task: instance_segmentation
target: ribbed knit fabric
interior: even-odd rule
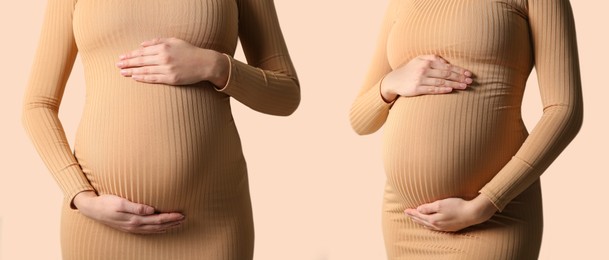
[[[24,102],[23,122],[40,155],[65,194],[61,231],[63,259],[252,259],[254,236],[246,167],[237,130],[232,117],[229,100],[230,95],[255,110],[276,115],[290,115],[300,102],[299,85],[282,36],[272,0],[103,0],[49,0],[47,6],[39,44]],[[119,55],[138,48],[140,43],[158,37],[176,37],[202,48],[212,49],[229,55],[231,69],[228,84],[217,88],[208,82],[182,86],[140,83],[130,78],[121,76],[115,64]],[[114,194],[132,201],[149,205],[162,212],[182,212],[187,220],[181,228],[162,235],[133,235],[115,230],[85,217],[69,206],[76,193],[92,189],[99,194]],[[81,54],[86,79],[86,104],[72,153],[58,117],[58,112],[64,89],[77,53]],[[239,37],[250,65],[232,59]]]
[[[353,128],[360,134],[371,134],[385,124],[383,157],[387,179],[384,202],[383,223],[387,251],[390,259],[506,259],[523,260],[537,258],[541,241],[542,217],[539,178],[542,173],[576,135],[582,123],[582,100],[576,39],[572,11],[568,0],[453,0],[392,0],[385,19],[378,47],[365,83],[353,105],[350,116]],[[475,81],[468,89],[443,95],[426,95],[414,97],[400,97],[392,104],[385,103],[379,94],[383,76],[414,58],[425,54],[437,54],[454,64],[473,71]],[[448,197],[475,198],[480,192],[489,198],[500,211],[491,220],[455,233],[436,232],[422,228],[404,215],[403,210]],[[529,135],[521,119],[521,105],[525,84],[534,65],[537,71],[544,109],[543,116]]]

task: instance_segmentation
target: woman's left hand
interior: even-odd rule
[[[488,220],[494,215],[497,209],[491,202],[491,201],[482,195],[478,195],[475,199],[469,201],[459,198],[449,198],[440,200],[430,203],[421,205],[415,209],[410,208],[405,210],[405,214],[411,218],[416,223],[424,226],[429,229],[438,231],[455,232],[473,225],[479,224]]]
[[[128,77],[140,82],[151,83],[159,83],[171,85],[184,85],[196,83],[202,81],[209,81],[219,87],[223,87],[226,83],[228,79],[229,67],[229,60],[222,54],[213,50],[199,48],[183,40],[175,38],[157,38],[141,43],[141,48],[119,56],[119,61],[115,64],[120,70],[121,75]]]

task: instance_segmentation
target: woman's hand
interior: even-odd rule
[[[92,191],[78,193],[74,200],[74,204],[82,214],[94,220],[116,229],[129,233],[142,234],[155,234],[164,233],[171,229],[180,227],[184,221],[184,215],[177,213],[155,213],[155,209],[151,206],[135,203],[123,198],[112,195],[102,195],[98,196]]]
[[[202,81],[209,81],[219,87],[225,86],[228,79],[229,67],[229,62],[226,56],[216,51],[196,47],[185,41],[175,38],[157,38],[141,43],[141,48],[119,56],[116,66],[121,69],[120,74],[140,82],[151,83],[159,83],[171,85],[184,85],[196,83]]]
[[[454,232],[470,226],[482,223],[490,219],[498,209],[491,203],[491,201],[482,195],[478,195],[475,199],[469,201],[458,198],[451,198],[440,200],[430,203],[421,205],[415,209],[406,209],[404,212],[416,223],[424,226],[427,228],[438,231]]]
[[[399,96],[403,96],[407,97],[428,94],[443,94],[452,92],[453,89],[463,90],[473,82],[471,72],[463,68],[450,64],[442,58],[436,55],[423,55],[417,57],[400,67],[386,75],[381,84],[381,93],[385,101],[391,102]]]

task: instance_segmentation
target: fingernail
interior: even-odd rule
[[[139,75],[132,75],[131,78],[137,80],[141,79],[141,76]]]
[[[126,75],[127,74],[127,70],[125,69],[121,69],[120,72],[121,75]]]
[[[466,78],[465,81],[467,84],[470,84],[474,81],[470,78]]]
[[[119,59],[123,59],[127,56],[123,54],[121,55],[119,55]]]
[[[464,75],[469,76],[467,77],[472,76],[472,72],[468,71],[465,71]]]
[[[122,67],[123,66],[123,62],[117,62],[116,65],[118,67]]]

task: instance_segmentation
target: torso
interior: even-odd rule
[[[475,198],[479,189],[492,178],[511,157],[520,146],[527,134],[520,116],[520,106],[525,84],[532,67],[531,49],[526,18],[515,1],[462,0],[445,3],[438,1],[401,1],[395,21],[389,35],[387,47],[388,59],[394,69],[417,56],[428,54],[439,55],[451,63],[473,71],[474,83],[466,90],[444,95],[427,95],[415,97],[400,98],[395,102],[385,125],[385,162],[388,179],[402,196],[407,205],[414,206],[443,198],[456,196],[466,198]]]
[[[453,64],[472,71],[474,83],[465,90],[455,90],[450,94],[401,97],[393,104],[385,125],[383,156],[387,178],[383,210],[383,224],[386,247],[389,259],[513,259],[536,259],[541,242],[542,222],[539,182],[535,183],[487,222],[453,233],[431,231],[411,221],[403,212],[407,208],[415,208],[422,204],[453,197],[469,200],[479,195],[479,190],[494,177],[518,150],[528,135],[522,120],[520,107],[526,82],[533,66],[531,41],[524,1],[514,0],[459,0],[451,1],[399,0],[396,18],[389,33],[387,47],[388,60],[393,70],[419,55],[437,54]]]
[[[125,256],[124,252],[147,252],[138,255],[144,259],[168,259],[177,256],[181,259],[250,259],[253,248],[253,233],[246,167],[238,134],[231,113],[229,96],[215,90],[211,84],[204,82],[186,86],[141,83],[120,75],[116,64],[119,55],[138,48],[143,41],[158,37],[176,37],[199,47],[230,54],[234,53],[238,36],[238,9],[235,0],[199,0],[107,1],[79,0],[75,7],[73,29],[85,71],[86,89],[85,108],[76,137],[75,154],[84,172],[99,194],[114,194],[132,201],[153,206],[160,212],[182,212],[187,218],[184,226],[167,234],[150,237],[133,236],[113,230],[64,210],[63,232],[64,257],[81,259],[82,248],[87,247],[91,255],[104,254],[107,259],[118,259]],[[98,236],[99,240],[89,240],[88,236]]]

